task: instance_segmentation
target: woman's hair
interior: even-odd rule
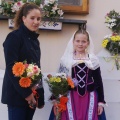
[[[29,13],[31,10],[36,9],[40,10],[39,6],[35,5],[37,4],[31,3],[25,3],[21,8],[16,14],[14,19],[15,27],[14,25],[15,29],[19,28],[20,24],[23,23],[22,17],[25,16],[26,17]]]
[[[86,35],[88,39],[87,39],[89,42],[89,35],[87,31],[83,29],[80,29],[76,31],[74,35],[74,40],[77,33],[78,34],[82,34]]]

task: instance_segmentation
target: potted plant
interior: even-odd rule
[[[57,19],[62,18],[63,18],[63,12],[58,5],[58,2],[55,0],[51,0],[47,1],[44,1],[46,2],[42,5],[41,3],[40,9],[41,7],[43,18],[44,18],[42,22],[41,23],[40,28],[45,29],[46,29],[61,30],[62,26],[62,23],[61,22],[57,22]],[[44,19],[47,19],[47,21],[45,20],[44,22]],[[54,23],[53,21],[54,18]]]
[[[105,36],[102,42],[102,47],[106,49],[110,54],[111,55],[111,59],[114,59],[116,67],[117,67],[117,70],[119,70],[120,68],[119,62],[120,58],[119,59],[120,51],[120,14],[114,10],[113,10],[108,13],[107,14],[105,17],[105,21],[106,25],[112,32],[112,34]],[[107,58],[106,61],[110,61],[110,59],[108,60]]]

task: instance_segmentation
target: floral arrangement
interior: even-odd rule
[[[19,84],[21,87],[25,88],[30,87],[34,85],[39,82],[42,76],[40,68],[38,68],[38,66],[34,64],[27,64],[27,62],[25,61],[23,62],[16,62],[12,68],[12,70],[13,74],[17,77],[20,77]]]
[[[114,10],[113,10],[108,13],[107,14],[105,17],[105,23],[108,25],[106,25],[112,32],[112,34],[105,36],[103,41],[102,42],[102,47],[108,50],[110,53],[115,62],[117,69],[118,71],[120,67],[119,64],[119,57],[118,57],[120,54],[120,34],[119,36],[120,30],[120,14]],[[107,61],[109,61],[108,59]]]
[[[70,77],[67,77],[65,73],[58,73],[54,76],[50,75],[52,74],[47,75],[47,79],[46,80],[48,84],[50,90],[52,94],[51,99],[52,100],[56,99],[54,100],[57,102],[55,106],[56,109],[54,109],[54,112],[56,116],[56,120],[59,120],[60,118],[60,113],[64,111],[65,109],[66,111],[66,104],[68,100],[67,95],[69,90],[74,88],[74,84],[72,80],[71,81]]]
[[[116,55],[120,54],[120,35],[113,33],[114,34],[105,36],[103,41],[102,42],[102,47],[106,48],[111,54],[112,55]]]
[[[48,0],[50,1],[45,1],[44,5],[41,4],[41,8],[43,12],[43,17],[52,18],[58,18],[63,17],[63,11],[60,9],[56,0]]]
[[[24,3],[21,1],[17,1],[19,2],[3,2],[1,6],[2,6],[2,11],[1,11],[3,15],[10,16],[10,17],[15,15],[16,12],[21,8]]]
[[[25,62],[17,62],[13,65],[12,70],[12,71],[15,76],[20,78],[19,83],[20,86],[24,88],[26,88],[30,87],[36,99],[36,104],[35,104],[31,102],[30,104],[29,102],[29,107],[33,109],[37,106],[38,106],[38,101],[39,95],[36,90],[37,89],[41,87],[42,87],[42,79],[41,81],[42,76],[40,68],[36,65],[34,64],[27,64],[27,61],[23,61]]]
[[[1,8],[0,13],[0,14],[5,15],[9,17],[14,17],[14,16],[19,9],[28,1],[24,0],[20,0],[22,1],[17,0],[16,2],[14,1],[15,2],[7,1],[2,1],[2,3],[0,7]],[[33,0],[35,1],[30,1],[40,6],[41,0]]]
[[[105,17],[105,20],[106,26],[114,32],[119,33],[120,31],[120,14],[114,10],[113,10],[108,13],[107,14]]]
[[[44,5],[41,4],[41,0],[31,0],[30,2],[34,3],[39,6],[43,13],[43,17],[52,18],[56,18],[63,17],[63,12],[58,6],[58,4],[56,0],[53,0],[45,1]],[[20,0],[22,1],[17,0],[15,3],[15,1],[13,2],[3,1],[1,5],[0,6],[0,14],[5,15],[9,17],[14,17],[14,16],[19,9],[26,3],[27,3],[27,0]]]
[[[118,57],[120,53],[120,35],[113,33],[113,34],[105,36],[103,41],[102,42],[102,47],[108,50],[113,58],[115,59],[115,63],[118,71],[119,69],[120,65],[119,67]]]

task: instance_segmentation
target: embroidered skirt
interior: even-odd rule
[[[77,91],[74,91],[74,90],[70,92],[68,96],[69,100],[67,104],[67,110],[63,112],[62,112],[61,116],[61,120],[98,120],[97,109],[97,96],[96,92],[89,92],[91,93],[87,92],[83,97],[79,95],[78,95]]]

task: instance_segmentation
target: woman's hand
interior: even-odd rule
[[[28,101],[28,105],[29,104],[33,103],[31,104],[36,105],[36,101],[34,97],[33,93],[31,94],[26,98],[24,98]]]
[[[103,106],[98,106],[98,115],[101,115],[103,111]]]
[[[42,109],[44,106],[44,105],[40,107],[37,106],[38,109]]]

